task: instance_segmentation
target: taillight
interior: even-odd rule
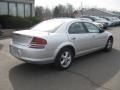
[[[30,48],[43,48],[47,45],[47,41],[46,40],[42,38],[34,37],[31,42],[30,44]]]

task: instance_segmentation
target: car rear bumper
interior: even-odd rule
[[[29,63],[40,64],[44,64],[53,63],[54,62],[54,58],[52,56],[52,52],[48,50],[44,49],[41,50],[39,49],[40,50],[34,49],[23,47],[19,47],[12,45],[10,45],[10,53],[15,57],[21,60]]]

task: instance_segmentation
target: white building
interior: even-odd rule
[[[25,17],[34,16],[35,15],[34,6],[34,0],[0,0],[0,15],[9,15],[16,16]]]

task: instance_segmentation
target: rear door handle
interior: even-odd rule
[[[91,36],[94,38],[95,38],[95,35]]]
[[[75,40],[76,38],[77,37],[73,37],[72,40]]]

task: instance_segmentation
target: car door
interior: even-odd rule
[[[69,40],[73,43],[76,49],[78,55],[79,53],[80,55],[80,53],[90,49],[91,47],[92,41],[91,43],[92,39],[92,35],[89,35],[87,31],[81,22],[75,22],[71,24],[68,29],[68,36]]]
[[[93,49],[95,48],[104,47],[106,43],[107,37],[106,33],[102,32],[101,34],[100,29],[101,28],[99,28],[93,24],[92,24],[88,22],[84,22],[84,24],[86,28],[88,31],[89,35],[92,35],[92,42],[91,40],[92,44],[91,45]]]

